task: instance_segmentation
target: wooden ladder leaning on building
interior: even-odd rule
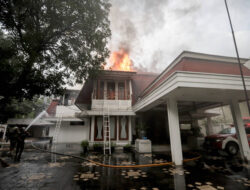
[[[103,146],[104,155],[106,154],[106,150],[108,150],[110,155],[111,155],[111,147],[110,130],[110,122],[109,107],[108,103],[104,100],[103,111],[103,144],[104,148]]]

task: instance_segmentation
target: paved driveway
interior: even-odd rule
[[[105,168],[90,163],[82,160],[78,160],[67,156],[55,156],[32,149],[26,149],[20,163],[13,163],[10,158],[2,157],[11,165],[6,168],[0,168],[0,189],[6,190],[21,189],[102,189],[136,189],[140,190],[147,189],[176,189],[180,190],[185,189],[206,189],[210,190],[219,189],[246,190],[250,188],[250,166],[246,164],[242,164],[239,160],[229,160],[225,157],[217,156],[207,156],[198,161],[186,163],[183,168],[175,168],[171,166],[144,168],[123,169]],[[105,157],[99,153],[92,153],[86,156],[87,158],[104,163],[124,165],[133,165],[151,163],[160,163],[170,161],[170,156],[165,154],[148,154],[142,155],[131,153],[116,152],[110,157]],[[66,146],[58,150],[77,155],[73,150],[72,146]],[[185,157],[190,157],[190,154],[184,154]]]

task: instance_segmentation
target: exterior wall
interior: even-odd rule
[[[70,122],[68,121],[62,121],[61,127],[60,130],[58,137],[58,143],[78,143],[84,140],[89,140],[89,130],[90,128],[89,123],[86,119],[85,122],[84,126],[76,125],[70,125]],[[49,134],[49,136],[53,137],[55,127],[50,127]]]
[[[56,108],[56,117],[60,117],[62,114],[62,117],[75,117],[75,113],[78,112],[80,112],[79,108],[76,106],[75,105],[67,106],[58,105]]]

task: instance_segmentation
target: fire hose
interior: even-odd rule
[[[31,142],[32,147],[35,149],[40,151],[49,153],[63,156],[67,156],[78,159],[86,161],[97,165],[102,167],[117,168],[135,168],[152,167],[157,167],[170,165],[174,165],[174,162],[168,162],[152,164],[133,165],[115,165],[105,164],[88,159],[81,157],[68,154],[62,153],[60,153],[43,149],[36,146]],[[198,156],[188,159],[184,159],[183,162],[188,162],[197,160],[201,158],[201,155],[196,155]]]

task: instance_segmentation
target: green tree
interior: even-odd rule
[[[33,118],[37,115],[43,110],[45,109],[45,106],[42,100],[37,97],[35,97],[31,100],[24,100],[21,102],[16,99],[11,99],[10,102],[6,104],[5,109],[0,112],[0,121],[5,121],[9,118]]]
[[[104,60],[108,55],[107,43],[111,34],[108,17],[110,6],[109,0],[0,0],[0,98],[0,110],[5,109],[5,106],[10,103],[12,98],[23,99],[31,99],[36,95],[41,95],[62,94],[65,83],[72,84],[92,76],[103,67]]]

